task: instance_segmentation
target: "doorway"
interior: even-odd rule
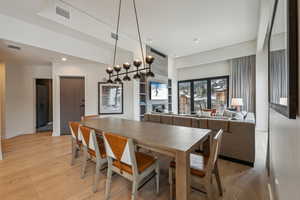
[[[60,77],[60,123],[61,135],[69,135],[71,134],[68,126],[69,121],[80,121],[82,115],[83,116],[84,116],[85,110],[85,81],[84,77]]]
[[[36,79],[36,128],[37,132],[53,131],[53,105],[52,96],[53,98],[52,91],[52,79]]]

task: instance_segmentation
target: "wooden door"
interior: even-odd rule
[[[84,116],[85,108],[85,82],[84,77],[61,77],[60,80],[60,117],[61,135],[70,134],[70,131],[68,126],[68,122],[71,121],[80,121],[81,116]]]

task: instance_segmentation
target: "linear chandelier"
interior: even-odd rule
[[[122,0],[119,0],[118,11],[117,27],[115,41],[114,50],[113,63],[112,67],[107,67],[106,71],[109,76],[107,83],[122,83],[122,81],[130,81],[131,79],[129,75],[135,73],[133,76],[133,79],[139,79],[143,77],[152,77],[156,76],[154,74],[151,70],[151,66],[154,61],[154,57],[149,55],[145,58],[141,38],[139,22],[137,14],[136,4],[136,0],[133,0],[133,4],[136,21],[138,35],[139,39],[139,43],[142,57],[142,60],[135,60],[134,59],[133,64],[136,69],[130,71],[131,65],[129,62],[127,62],[123,64],[123,68],[126,72],[122,72],[122,68],[120,65],[116,65],[116,60],[119,35],[119,29],[121,12],[122,4]],[[115,77],[114,81],[111,79]],[[124,76],[122,79],[119,77]],[[148,66],[145,66],[147,62]]]

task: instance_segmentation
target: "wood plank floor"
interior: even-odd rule
[[[5,145],[5,160],[0,161],[0,200],[91,200],[95,199],[100,200],[104,199],[105,179],[104,173],[98,188],[98,192],[94,194],[92,191],[92,178],[94,167],[94,163],[89,163],[86,177],[80,180],[80,160],[77,160],[75,166],[70,166],[71,147],[70,136],[51,137],[49,133],[38,133],[40,134],[25,135],[6,140]],[[254,168],[222,160],[220,160],[220,172],[225,193],[223,197],[215,197],[221,200],[268,200],[267,181],[265,166],[266,142],[266,133],[257,132],[256,163]],[[161,165],[160,194],[156,196],[154,190],[154,181],[148,182],[138,193],[138,200],[169,200],[168,169],[169,157],[159,156]],[[130,200],[131,183],[119,176],[113,176],[112,185],[112,200]],[[202,200],[206,199],[205,195],[197,191],[192,191],[192,200]],[[216,184],[214,183],[216,192]]]

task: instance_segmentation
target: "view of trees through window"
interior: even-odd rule
[[[207,109],[208,107],[208,93],[207,80],[202,80],[204,81],[195,81],[194,84],[194,111],[199,111],[203,109]]]
[[[221,78],[223,79],[215,79],[211,80],[211,108],[221,110],[227,107],[228,88],[227,79],[225,78]]]
[[[187,82],[179,84],[179,94],[178,92],[179,98],[179,113],[184,114],[191,113],[191,84],[190,82]]]
[[[229,78],[228,75],[224,77],[217,77],[198,80],[194,80],[180,81],[178,84],[179,106],[179,114],[187,114],[196,113],[204,109],[211,109],[224,110],[228,105]]]

